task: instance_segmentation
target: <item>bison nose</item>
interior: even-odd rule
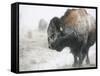
[[[51,45],[49,45],[48,48],[52,49]]]
[[[50,45],[49,48],[51,48]]]
[[[53,45],[49,45],[49,48],[52,49],[53,49]]]

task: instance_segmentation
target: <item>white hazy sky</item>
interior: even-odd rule
[[[58,16],[56,17],[61,17],[65,12],[68,8],[69,7],[57,7],[45,6],[41,6],[27,5],[20,5],[19,10],[19,18],[20,30],[25,31],[26,30],[30,30],[28,29],[32,30],[37,29],[39,20],[43,18],[44,19],[49,23],[49,22],[53,17]],[[93,16],[94,16],[95,19],[96,15],[95,9],[86,9],[88,13],[89,13]]]

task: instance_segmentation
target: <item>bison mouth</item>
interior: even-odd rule
[[[57,47],[51,47],[49,46],[50,49],[55,50],[59,52],[63,51],[62,50],[61,46]]]
[[[65,40],[60,39],[62,38],[57,38],[56,41],[52,42],[49,46],[50,49],[55,50],[59,52],[61,52],[65,46]]]
[[[58,52],[60,52],[64,49],[60,48],[54,49]]]

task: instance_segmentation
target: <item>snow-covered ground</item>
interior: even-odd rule
[[[66,9],[71,9],[71,7],[56,7],[42,6],[25,5],[20,5],[19,8],[19,26],[20,40],[19,44],[20,44],[19,56],[20,71],[24,71],[41,70],[55,69],[70,68],[74,68],[76,67],[72,67],[73,62],[74,60],[73,61],[73,56],[70,52],[70,49],[68,47],[64,48],[62,52],[57,52],[56,50],[52,50],[48,48],[47,33],[47,31],[43,31],[43,32],[38,30],[39,25],[39,21],[42,19],[46,20],[47,24],[48,22],[47,26],[49,25],[50,21],[53,17],[57,17],[59,18],[64,15],[64,13],[68,10]],[[96,45],[95,45],[90,48],[89,54],[91,65],[84,65],[86,64],[84,60],[84,62],[83,65],[87,67],[88,66],[95,66],[96,60],[96,56],[95,51]],[[91,14],[95,19],[96,17],[96,10],[94,9],[86,9],[89,14]]]
[[[40,70],[56,69],[73,68],[72,66],[74,59],[73,61],[73,56],[70,52],[70,49],[68,47],[64,48],[62,52],[57,52],[56,50],[52,50],[48,48],[47,34],[46,31],[42,32],[37,31],[39,30],[33,30],[35,31],[30,31],[32,32],[28,35],[26,34],[22,39],[20,36],[20,41],[19,45],[20,43],[19,58],[19,63],[20,71],[25,71]],[[89,56],[91,65],[86,65],[85,61],[84,60],[83,66],[87,66],[85,67],[91,66],[91,67],[95,66],[96,61],[95,57],[96,59],[96,53],[95,55],[96,51],[95,53],[96,49],[95,51],[96,46],[94,45],[90,48],[89,52]]]

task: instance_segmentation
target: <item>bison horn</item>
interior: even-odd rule
[[[60,31],[63,31],[63,29],[64,28],[60,27]]]

